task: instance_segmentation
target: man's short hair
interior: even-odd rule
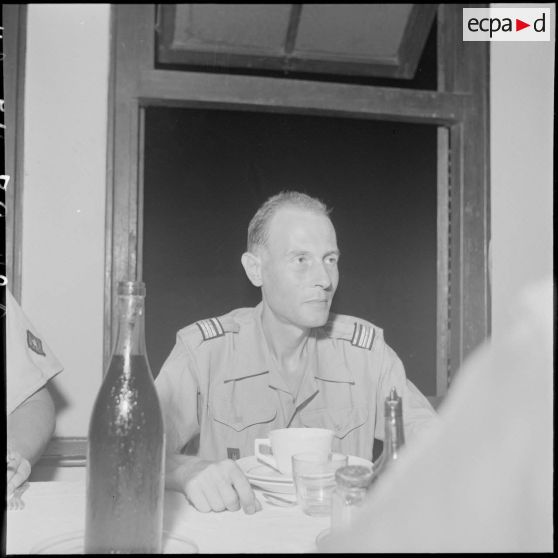
[[[319,199],[297,191],[282,191],[266,200],[257,211],[251,220],[248,227],[247,244],[247,250],[252,252],[259,246],[265,246],[268,236],[268,225],[271,219],[280,208],[287,207],[292,207],[307,210],[328,217],[331,210]]]

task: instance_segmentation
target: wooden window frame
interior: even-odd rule
[[[429,124],[438,126],[437,364],[435,396],[444,397],[452,377],[466,356],[490,334],[490,305],[488,283],[489,205],[489,145],[488,140],[489,50],[486,42],[462,42],[462,9],[471,5],[440,4],[438,8],[438,91],[432,91],[330,83],[291,79],[155,69],[155,50],[156,4],[145,5],[113,5],[112,14],[111,77],[110,81],[106,221],[104,337],[104,362],[108,362],[116,331],[115,315],[116,285],[120,280],[142,280],[143,148],[145,109],[151,106],[168,106],[308,114]]]
[[[159,61],[165,64],[205,65],[216,68],[243,68],[265,70],[311,72],[334,75],[352,75],[409,79],[413,77],[437,8],[437,4],[413,4],[405,28],[403,39],[395,56],[389,59],[378,57],[365,62],[354,60],[340,60],[333,56],[320,56],[297,51],[295,47],[301,13],[304,7],[301,3],[291,5],[284,50],[255,48],[250,53],[224,50],[211,50],[198,44],[182,49],[174,48],[172,39],[176,14],[176,4],[165,4],[158,7],[157,20],[157,27],[161,31],[158,56]]]

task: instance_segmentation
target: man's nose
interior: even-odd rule
[[[319,286],[325,290],[331,288],[332,284],[332,278],[329,271],[326,266],[323,262],[319,262],[315,267],[314,284],[317,286]]]

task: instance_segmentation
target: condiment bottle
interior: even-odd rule
[[[160,553],[162,546],[162,528],[164,485],[164,428],[161,410],[145,349],[144,312],[145,286],[143,282],[121,282],[118,286],[118,336],[109,366],[95,401],[90,421],[87,457],[87,473],[85,553]]]
[[[350,526],[354,521],[359,512],[366,497],[368,488],[372,478],[372,469],[368,467],[355,465],[348,465],[338,469],[335,474],[336,486],[332,498],[331,532],[344,529]]]
[[[402,412],[402,398],[398,395],[394,386],[385,401],[384,407],[385,431],[382,453],[378,460],[374,463],[372,484],[374,483],[390,465],[400,457],[400,450],[405,441],[404,436],[404,430]]]

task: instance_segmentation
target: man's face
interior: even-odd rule
[[[264,302],[278,320],[304,328],[320,327],[327,321],[331,304],[338,282],[338,263],[339,255],[334,227],[328,217],[302,209],[285,207],[279,210],[272,218],[268,226],[268,238],[266,246],[261,251],[262,294]]]

